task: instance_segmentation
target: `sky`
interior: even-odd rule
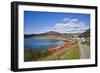
[[[90,28],[90,14],[76,13],[69,13],[53,12],[41,12],[37,11],[39,12],[35,11],[24,11],[24,34],[37,34],[44,33],[50,31],[55,31],[61,33],[80,33],[84,32],[88,29]]]

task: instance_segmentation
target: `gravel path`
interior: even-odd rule
[[[86,59],[90,58],[90,46],[88,45],[83,44],[79,41],[78,41],[80,49],[80,59]]]

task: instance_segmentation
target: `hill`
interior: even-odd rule
[[[40,34],[52,35],[61,35],[61,33],[53,31],[49,31],[49,32],[42,33]]]
[[[82,32],[82,36],[85,37],[90,37],[90,29],[87,29],[83,34]]]
[[[90,37],[90,29],[88,29],[84,32],[79,34],[79,37]]]

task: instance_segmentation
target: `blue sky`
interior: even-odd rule
[[[56,12],[44,12],[28,11],[24,11],[24,34],[35,34],[33,33],[37,34],[46,32],[50,31],[54,31],[62,33],[81,33],[87,30],[88,28],[89,30],[90,24],[90,14],[86,14],[74,13],[62,13],[58,12],[60,13]]]

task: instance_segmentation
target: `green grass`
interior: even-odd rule
[[[77,46],[70,48],[68,52],[61,56],[64,60],[67,59],[65,60],[75,59],[79,59],[80,58],[79,53],[79,46],[77,44]]]
[[[48,50],[36,50],[31,49],[27,50],[24,54],[24,61],[39,61],[43,59],[49,55],[49,54]]]

